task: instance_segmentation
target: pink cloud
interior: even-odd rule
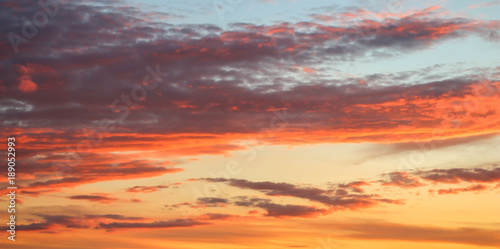
[[[29,75],[25,75],[20,78],[20,82],[18,88],[20,90],[24,92],[33,92],[37,90],[38,89],[38,85],[34,83]]]

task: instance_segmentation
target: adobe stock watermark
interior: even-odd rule
[[[26,44],[39,33],[39,28],[45,27],[48,23],[50,18],[54,18],[58,13],[60,9],[60,4],[65,2],[68,0],[39,0],[38,3],[41,9],[34,13],[32,17],[29,20],[26,16],[21,17],[22,25],[20,35],[13,32],[10,32],[7,36],[16,55],[19,51],[19,44]]]
[[[373,11],[365,11],[363,21],[362,19],[362,24],[356,27],[355,34],[360,37],[368,38],[372,38],[376,36],[381,30],[383,26],[381,24],[384,20],[380,18],[380,14]],[[378,1],[372,2],[376,5],[382,7],[382,12],[389,13],[393,14],[402,13],[403,10],[404,0],[385,0],[383,1]]]
[[[339,243],[336,242],[332,240],[331,235],[329,235],[325,238],[319,237],[316,238],[317,246],[313,248],[316,249],[336,249],[341,248]]]
[[[212,3],[214,9],[218,16],[220,21],[225,24],[225,16],[226,12],[230,12],[234,11],[236,7],[242,4],[243,0],[214,0]]]
[[[82,161],[82,157],[91,153],[94,147],[99,146],[103,140],[104,134],[113,132],[116,128],[115,123],[121,123],[130,115],[130,109],[137,106],[139,102],[146,100],[148,92],[156,89],[163,81],[163,77],[169,76],[169,72],[160,72],[160,66],[157,64],[155,69],[149,66],[144,67],[147,72],[141,83],[132,88],[130,94],[123,94],[109,105],[112,111],[121,115],[116,119],[111,119],[105,118],[98,121],[98,126],[91,129],[86,129],[82,132],[86,135],[87,139],[79,142],[75,149],[67,147],[65,166],[58,162],[53,166],[60,177],[67,173],[71,172],[73,167],[80,165]]]

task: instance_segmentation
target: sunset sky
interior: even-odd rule
[[[100,248],[246,249],[250,248],[375,249],[439,249],[500,248],[500,1],[430,0],[419,1],[387,0],[322,1],[318,0],[222,0],[149,1],[143,0],[30,1],[0,1],[0,131],[2,158],[7,157],[7,137],[16,138],[16,242],[8,240],[9,203],[6,159],[0,176],[0,219],[3,225],[0,247],[21,249]]]

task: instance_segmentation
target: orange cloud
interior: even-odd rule
[[[29,75],[25,75],[21,77],[19,81],[20,81],[18,88],[23,92],[29,93],[27,92],[33,92],[37,90],[38,89],[38,85],[34,83]]]
[[[461,188],[440,189],[436,191],[439,194],[457,194],[460,192],[479,191],[485,190],[487,189],[486,186],[479,184],[475,184],[477,185],[472,185],[467,187]]]

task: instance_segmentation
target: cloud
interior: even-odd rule
[[[120,200],[117,198],[109,197],[105,195],[101,194],[96,194],[92,195],[75,195],[66,197],[69,199],[78,200],[86,200],[94,202],[98,202],[107,204]]]
[[[354,191],[359,193],[363,193],[364,192],[360,187],[360,186],[369,185],[371,185],[370,184],[364,181],[356,181],[346,184],[339,184],[338,187],[341,188],[349,188]]]
[[[214,207],[225,206],[225,204],[228,204],[228,200],[223,198],[209,197],[201,197],[199,198],[198,198],[196,203],[204,207]],[[194,207],[199,207],[197,206],[191,206]]]
[[[255,206],[263,209],[267,211],[266,216],[281,217],[315,217],[321,214],[324,214],[328,212],[328,210],[324,209],[306,206],[300,205],[296,205],[286,204],[286,205],[271,203],[259,203]]]
[[[365,208],[382,203],[395,203],[399,205],[400,201],[381,198],[377,195],[358,194],[354,194],[342,191],[334,191],[308,187],[299,187],[289,183],[276,183],[267,181],[263,182],[256,182],[240,179],[208,178],[200,179],[211,182],[225,182],[232,186],[244,189],[250,189],[259,191],[269,196],[286,196],[299,198],[323,204],[328,206],[332,209],[336,209],[340,210],[347,209],[355,210],[361,208]],[[358,186],[366,183],[356,182],[351,185],[354,186]],[[264,200],[254,199],[261,203],[265,202]],[[326,210],[315,210],[324,212]],[[356,188],[353,191],[358,192]]]
[[[111,230],[118,229],[124,229],[159,228],[167,228],[190,227],[202,225],[208,225],[213,224],[209,221],[224,220],[232,218],[239,217],[240,216],[235,215],[215,213],[206,213],[198,216],[186,219],[175,219],[163,221],[145,222],[117,222],[105,223],[101,223],[95,228]]]
[[[326,208],[305,205],[279,204],[273,203],[273,199],[266,199],[257,197],[239,196],[232,199],[220,198],[199,198],[198,203],[202,205],[183,204],[195,208],[218,207],[228,205],[232,205],[244,207],[260,208],[267,211],[266,216],[283,217],[313,217],[328,214],[334,211],[343,210],[357,210],[374,206],[384,203],[395,204],[403,204],[402,200],[384,197],[377,194],[366,193],[360,186],[369,186],[377,182],[382,186],[404,188],[414,188],[426,186],[424,182],[429,181],[436,183],[457,183],[470,182],[495,183],[499,181],[496,176],[499,167],[493,168],[475,168],[437,169],[425,171],[407,172],[393,172],[382,175],[383,179],[370,182],[362,181],[356,181],[344,184],[335,184],[330,186],[328,190],[319,188],[295,185],[290,183],[265,181],[257,182],[241,179],[211,178],[202,178],[198,180],[221,183],[242,189],[251,189],[272,197],[293,197],[321,204]],[[488,190],[488,186],[481,184],[476,184],[467,187],[443,189],[437,189],[438,194],[457,194],[463,192]]]
[[[487,188],[486,186],[479,184],[475,184],[477,185],[472,185],[467,187],[461,188],[457,188],[441,189],[437,190],[437,193],[440,194],[457,194],[460,192],[479,191],[486,190]]]
[[[210,224],[206,222],[192,221],[188,221],[181,219],[175,219],[177,220],[161,221],[157,221],[149,223],[139,223],[119,222],[105,223],[101,223],[98,228],[102,228],[110,230],[115,229],[136,228],[149,228],[147,229],[156,228],[168,228],[189,227],[201,225],[206,225]]]
[[[35,215],[44,219],[44,222],[35,222],[30,224],[15,226],[22,231],[49,231],[55,233],[69,229],[105,229],[109,231],[117,229],[130,229],[134,228],[138,229],[143,228],[172,228],[189,227],[213,224],[209,221],[222,220],[226,220],[231,218],[240,217],[236,215],[213,213],[207,213],[185,219],[162,220],[148,221],[152,219],[140,217],[133,217],[115,214],[105,214],[101,215],[97,214],[91,214],[79,216],[61,215],[53,215],[35,214]]]
[[[180,206],[192,206],[190,207],[194,206],[189,202],[185,201],[187,202],[184,202],[176,204],[168,205],[170,204],[163,205],[166,207],[173,207],[178,208]]]
[[[130,192],[134,193],[139,192],[148,193],[155,192],[161,189],[168,188],[171,186],[169,185],[157,185],[155,186],[135,186],[127,189],[126,192]]]
[[[265,210],[266,212],[265,216],[278,217],[276,218],[293,217],[314,217],[326,214],[331,212],[327,209],[325,209],[308,206],[300,205],[284,204],[280,204],[272,203],[270,199],[254,198],[249,198],[245,196],[239,196],[233,204],[237,206],[250,207],[257,207]]]
[[[500,167],[496,166],[491,167],[487,168],[479,167],[481,168],[463,168],[441,169],[437,169],[426,171],[419,172],[413,173],[420,177],[425,180],[437,183],[457,183],[464,182],[487,183],[494,183],[500,181]]]
[[[30,76],[25,75],[20,78],[19,89],[20,90],[24,92],[33,92],[37,90],[38,88],[37,84],[33,82]]]
[[[122,215],[114,214],[103,214],[105,215],[91,214],[82,216],[60,215],[33,214],[36,216],[43,218],[45,222],[37,222],[29,224],[23,224],[15,227],[22,231],[46,231],[57,232],[61,229],[64,230],[69,228],[73,228],[86,229],[91,228],[95,226],[100,222],[117,220],[124,221],[129,221],[148,220],[141,217],[131,217]]]
[[[131,217],[122,215],[112,214],[107,214],[103,215],[85,215],[85,218],[96,219],[102,218],[114,220],[143,220],[146,218],[138,217]]]
[[[108,158],[104,159],[99,157],[91,157],[83,161],[80,165],[74,166],[64,166],[60,167],[54,166],[55,160],[51,162],[43,159],[41,164],[36,165],[39,167],[27,166],[27,171],[31,174],[43,173],[48,174],[56,174],[56,176],[48,179],[41,179],[31,180],[28,185],[23,186],[24,191],[31,191],[32,194],[38,193],[58,191],[63,188],[67,188],[89,183],[119,179],[132,179],[152,177],[170,173],[174,173],[184,171],[179,168],[172,168],[166,167],[169,163],[165,163],[165,165],[158,165],[157,162],[140,161],[136,160],[127,162],[118,163],[113,167],[113,161]],[[139,190],[137,188],[133,190]]]
[[[424,186],[424,184],[420,182],[417,178],[406,172],[392,172],[388,174],[385,175],[390,177],[389,181],[383,180],[379,181],[381,182],[383,186],[398,186],[404,188],[410,188]]]
[[[202,198],[198,198],[198,201],[205,203],[211,203],[209,204],[218,203],[227,203],[227,200],[222,198],[206,197],[200,197]]]
[[[428,141],[416,142],[395,143],[391,146],[394,148],[394,152],[401,152],[415,150],[431,151],[460,145],[467,144],[471,144],[479,142],[485,142],[485,140],[491,139],[497,136],[497,134],[488,134],[484,135],[472,135],[465,137],[461,137],[446,139],[436,139]],[[392,151],[389,153],[393,153]]]
[[[144,158],[158,158],[228,153],[246,148],[236,142],[261,135],[261,141],[276,144],[363,142],[402,142],[427,141],[437,127],[447,127],[435,138],[453,138],[499,133],[494,124],[500,123],[500,116],[497,111],[500,82],[495,74],[486,76],[491,95],[479,94],[473,90],[484,81],[470,75],[454,74],[435,80],[425,79],[425,73],[420,81],[391,74],[354,77],[339,77],[328,74],[331,64],[368,59],[378,60],[420,51],[449,40],[472,36],[486,36],[497,29],[499,22],[442,15],[443,9],[433,8],[412,11],[409,15],[344,23],[280,22],[270,25],[235,23],[224,29],[215,25],[199,24],[174,24],[167,22],[152,22],[140,9],[104,3],[98,7],[87,2],[60,5],[61,10],[28,44],[19,44],[19,52],[14,58],[10,49],[1,49],[2,94],[10,98],[0,110],[2,132],[14,135],[27,143],[24,157],[18,160],[28,180],[28,191],[66,188],[94,182],[151,177],[183,171],[179,168],[169,168],[171,162],[135,160],[138,150]],[[22,32],[22,25],[16,16],[32,16],[40,9],[29,1],[18,1],[16,7],[6,4],[0,11],[0,22],[13,24],[0,26],[0,31],[5,34]],[[133,98],[131,90],[143,82],[149,66],[156,69],[156,65],[167,74],[157,88],[145,92],[144,98]],[[453,129],[449,128],[449,110],[455,110],[454,104],[473,99],[480,103],[479,108],[462,110],[455,113],[462,125]],[[379,28],[376,35],[362,35],[358,31],[374,21]],[[99,122],[108,120],[114,131],[100,132]],[[20,79],[25,79],[24,88],[30,95],[19,91]],[[403,72],[407,75],[415,75],[419,72]],[[11,44],[2,44],[2,48],[8,48]],[[316,78],[310,77],[314,68]],[[307,193],[290,193],[297,196]],[[368,84],[358,84],[362,79]],[[321,202],[331,202],[330,197]],[[381,85],[377,79],[385,79]]]
[[[49,68],[46,67],[41,65],[34,64],[28,63],[26,66],[22,65],[17,65],[17,70],[21,75],[19,78],[19,84],[18,89],[26,93],[30,92],[34,92],[38,89],[38,85],[32,81],[32,77],[34,74],[47,73],[53,74],[55,72]]]
[[[477,4],[471,5],[466,8],[470,9],[475,8],[480,8],[487,7],[500,4],[500,1],[487,1],[489,2],[484,2]]]

